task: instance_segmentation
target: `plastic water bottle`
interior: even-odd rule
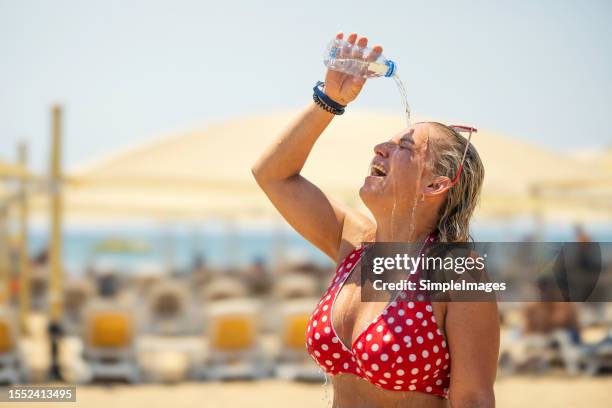
[[[353,53],[357,46],[351,44],[344,40],[334,39],[328,45],[324,58],[324,64],[329,69],[366,79],[366,78],[383,77],[392,77],[397,85],[404,107],[404,112],[407,126],[411,127],[411,110],[407,98],[406,88],[396,72],[396,65],[393,61],[386,58],[381,54],[373,61],[365,61],[360,58],[353,57]],[[372,50],[369,48],[357,48],[360,54],[367,57]]]
[[[324,63],[327,68],[354,76],[363,78],[384,77],[390,77],[394,76],[396,69],[395,63],[391,60],[385,58],[382,54],[374,61],[365,61],[359,58],[353,57],[353,52],[358,47],[344,40],[334,39],[328,45],[324,59]],[[371,52],[371,48],[358,48],[362,56],[367,56]]]

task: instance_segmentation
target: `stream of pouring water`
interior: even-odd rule
[[[406,88],[402,80],[396,73],[392,77],[397,86],[403,104],[406,123],[406,127],[410,128],[412,124],[411,121],[411,109],[408,101]],[[415,192],[415,197],[410,213],[410,217],[409,234],[412,235],[415,229],[415,219],[416,209],[418,202],[418,198],[420,175],[417,178],[417,184]],[[396,192],[396,187],[394,182],[393,187],[393,193],[394,201],[391,216],[391,226],[392,240],[394,237],[395,215],[397,199]]]
[[[407,128],[411,128],[411,111],[407,97],[407,92],[405,86],[398,75],[394,73],[393,78],[397,86],[404,106],[404,110]],[[396,179],[392,185],[393,201],[393,206],[391,210],[391,236],[392,242],[395,238],[395,218],[397,203],[397,192]],[[416,196],[419,190],[419,186],[418,184],[415,193],[415,200],[412,206],[410,220],[410,227],[409,232],[411,236],[414,231],[415,213],[417,204],[417,200]]]
[[[411,110],[408,101],[407,96],[407,92],[405,86],[400,77],[396,73],[392,77],[398,88],[404,108],[405,113],[406,125],[407,129],[411,127]],[[392,187],[393,193],[393,206],[391,212],[391,239],[394,240],[395,236],[395,215],[397,203],[396,187],[396,183],[394,182]],[[416,205],[416,200],[411,212],[411,228],[410,233],[412,233],[414,229],[414,216]]]
[[[407,92],[405,86],[398,75],[394,73],[393,78],[398,88],[405,110],[406,124],[409,129],[411,126],[411,110],[408,101],[407,96]]]
[[[413,236],[415,229],[416,207],[417,209],[420,187],[420,180],[421,174],[417,174],[416,185],[414,193],[414,199],[411,204],[409,223],[408,235]],[[392,187],[393,205],[391,209],[390,225],[391,235],[391,241],[395,242],[395,231],[397,226],[395,218],[396,218],[396,211],[398,199],[397,188],[397,181],[394,177]]]
[[[398,88],[404,107],[406,123],[407,128],[411,128],[411,111],[407,97],[407,92],[405,86],[397,74],[392,77]],[[409,233],[412,235],[415,229],[415,221],[416,209],[418,202],[418,193],[420,189],[420,179],[421,175],[419,174],[417,178],[417,183],[415,192],[415,196],[410,213]],[[397,190],[396,186],[397,180],[394,179],[392,187],[393,201],[393,206],[391,210],[391,240],[394,241],[395,237],[395,217],[397,202]],[[320,371],[324,376],[325,381],[322,386],[324,390],[324,396],[322,397],[322,401],[326,402],[328,408],[332,406],[332,401],[329,396],[329,383],[327,374],[320,370]],[[370,170],[370,166],[368,166],[368,175]]]
[[[324,395],[321,400],[324,402],[326,407],[329,408],[332,406],[332,401],[329,396],[329,384],[328,375],[322,370],[319,371],[324,375],[324,383],[322,387],[324,391]]]

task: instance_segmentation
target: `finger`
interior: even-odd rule
[[[351,33],[347,38],[345,46],[341,48],[340,56],[344,58],[349,57],[351,54],[352,49],[357,39],[357,34],[355,33]]]
[[[376,60],[381,55],[383,50],[382,46],[378,45],[375,45],[371,50],[367,57],[366,58],[367,61],[372,62]]]
[[[363,56],[364,50],[367,46],[368,40],[366,37],[362,37],[358,39],[357,43],[357,47],[354,47],[352,55],[355,58],[361,59]]]
[[[343,32],[338,32],[336,35],[335,39],[340,40],[344,39],[343,38],[343,34],[344,36]]]

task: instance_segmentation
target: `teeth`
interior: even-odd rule
[[[371,169],[371,175],[376,176],[386,176],[386,172],[384,168],[381,166],[377,164],[372,164]]]

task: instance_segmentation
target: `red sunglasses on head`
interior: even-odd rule
[[[463,167],[466,155],[469,147],[472,134],[477,132],[477,129],[472,127],[467,126],[455,125],[449,125],[448,127],[460,134],[464,133],[468,133],[467,141],[460,164],[456,175],[451,182],[451,187],[455,185],[458,181],[462,172]]]

